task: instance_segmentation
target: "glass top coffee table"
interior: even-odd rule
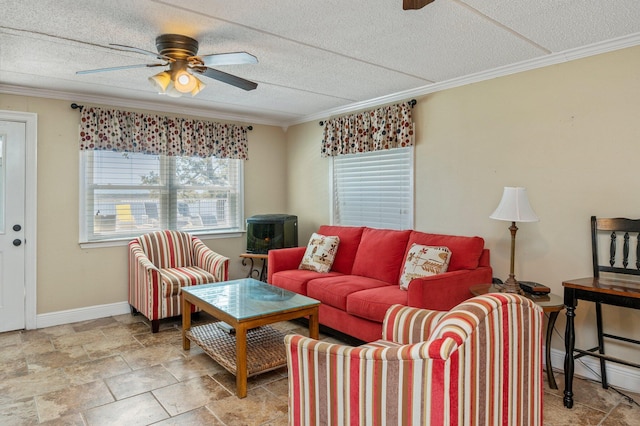
[[[319,301],[271,285],[251,278],[247,278],[211,284],[184,287],[181,292],[182,310],[183,349],[189,350],[191,340],[195,343],[224,368],[236,376],[236,393],[239,398],[246,398],[248,377],[286,365],[286,356],[283,333],[267,325],[279,322],[308,316],[309,324],[309,336],[318,340],[319,330],[318,313]],[[191,327],[191,306],[197,307],[229,326],[222,327],[218,322]]]

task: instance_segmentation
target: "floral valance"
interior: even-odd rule
[[[321,155],[325,157],[374,151],[404,147],[414,146],[414,124],[412,118],[412,102],[405,102],[355,114],[328,119],[324,124],[324,128]]]
[[[188,156],[242,159],[248,159],[247,128],[239,125],[217,123],[201,120],[169,117],[157,115],[91,107],[82,108],[79,136],[80,150],[106,150],[122,152],[136,152],[150,154],[174,156]]]

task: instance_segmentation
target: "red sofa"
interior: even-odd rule
[[[321,324],[364,341],[374,341],[381,336],[383,319],[388,309],[395,304],[434,310],[447,311],[472,296],[468,288],[473,284],[492,283],[492,269],[490,265],[489,250],[484,248],[484,240],[479,237],[472,237],[432,234],[409,230],[400,231],[364,227],[320,226],[317,234],[340,237],[340,242],[331,270],[327,273],[298,269],[306,247],[270,250],[268,256],[268,282],[273,285],[311,297],[321,302],[319,314]],[[414,243],[431,246],[446,246],[452,252],[447,272],[436,275],[415,279],[410,282],[408,290],[401,290],[399,280],[408,250]]]

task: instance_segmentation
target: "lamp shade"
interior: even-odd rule
[[[167,88],[171,82],[171,75],[168,71],[163,71],[149,78],[149,80],[160,93],[164,93]]]
[[[535,222],[539,220],[539,218],[533,210],[528,199],[526,189],[523,187],[504,187],[504,190],[501,201],[496,209],[490,216],[491,219],[514,222]]]

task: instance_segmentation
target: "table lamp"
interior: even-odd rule
[[[518,282],[515,278],[514,272],[515,240],[517,229],[516,222],[535,222],[540,220],[531,207],[528,199],[526,189],[522,187],[504,187],[502,198],[497,208],[489,217],[493,219],[513,222],[509,228],[511,235],[511,248],[510,271],[509,277],[505,282],[502,292],[524,294]]]

